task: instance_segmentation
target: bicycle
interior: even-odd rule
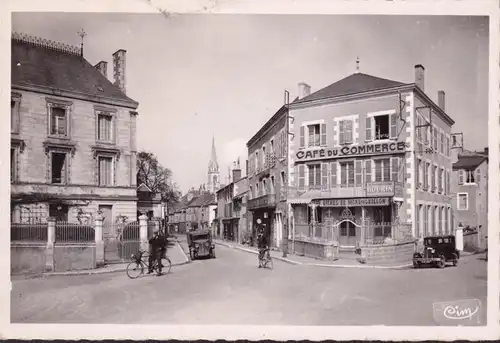
[[[143,261],[143,255],[147,252],[145,251],[139,250],[136,254],[132,254],[131,258],[134,259],[128,265],[126,269],[127,276],[132,279],[135,279],[139,277],[144,273],[144,268],[148,269],[149,261]],[[162,274],[169,274],[171,267],[171,260],[164,254],[161,259],[161,264],[163,272]],[[161,275],[158,268],[158,261],[154,260],[152,265],[153,271],[157,271],[157,276]]]
[[[273,268],[273,262],[272,257],[271,257],[269,248],[266,249],[264,249],[264,257],[262,258],[261,259],[259,255],[259,267],[267,268],[272,270]]]

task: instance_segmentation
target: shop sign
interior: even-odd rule
[[[324,199],[315,201],[319,206],[324,207],[348,207],[371,206],[386,206],[390,204],[389,198],[355,198],[351,199]]]
[[[394,196],[394,183],[392,182],[376,182],[372,183],[367,183],[366,188],[366,195],[369,196]]]
[[[340,148],[328,149],[325,148],[312,150],[307,151],[301,150],[296,153],[296,157],[298,161],[312,160],[329,159],[347,157],[355,157],[380,155],[406,152],[406,142],[390,142],[388,143],[383,143],[363,145],[344,146]]]

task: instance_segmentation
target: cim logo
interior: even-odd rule
[[[476,325],[480,324],[480,316],[481,302],[477,299],[467,299],[469,300],[464,300],[444,302],[434,303],[433,306],[435,319],[439,324],[446,325]]]

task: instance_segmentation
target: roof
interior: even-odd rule
[[[471,170],[476,168],[483,163],[483,162],[488,160],[488,157],[484,155],[476,154],[478,155],[459,155],[458,157],[458,161],[453,164],[452,169],[455,170],[463,169],[467,170]]]
[[[11,81],[12,85],[25,86],[37,86],[78,93],[84,95],[106,98],[129,103],[130,108],[137,108],[138,103],[127,96],[118,86],[114,84],[74,49],[79,49],[43,39],[26,35],[14,34],[11,40]]]
[[[276,112],[257,132],[251,139],[247,142],[247,149],[251,146],[263,135],[265,131],[272,127],[274,123],[278,121],[285,112],[286,114],[287,105],[282,105]],[[296,98],[294,101],[297,100]]]
[[[301,99],[293,101],[295,104],[300,103],[322,99],[354,94],[383,89],[403,86],[407,84],[362,73],[355,73],[317,91]]]
[[[211,204],[215,204],[215,195],[211,193],[205,193],[192,199],[192,201],[186,206],[189,207],[200,207],[207,206]]]

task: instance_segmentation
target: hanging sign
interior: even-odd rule
[[[312,160],[329,159],[347,157],[351,157],[368,156],[401,153],[406,151],[406,142],[390,142],[388,143],[382,143],[363,145],[343,146],[345,147],[331,149],[325,148],[305,151],[301,150],[296,153],[296,157],[298,161]]]
[[[351,199],[322,199],[314,202],[318,204],[319,206],[324,207],[339,207],[374,206],[386,206],[390,204],[389,198],[353,198]]]

